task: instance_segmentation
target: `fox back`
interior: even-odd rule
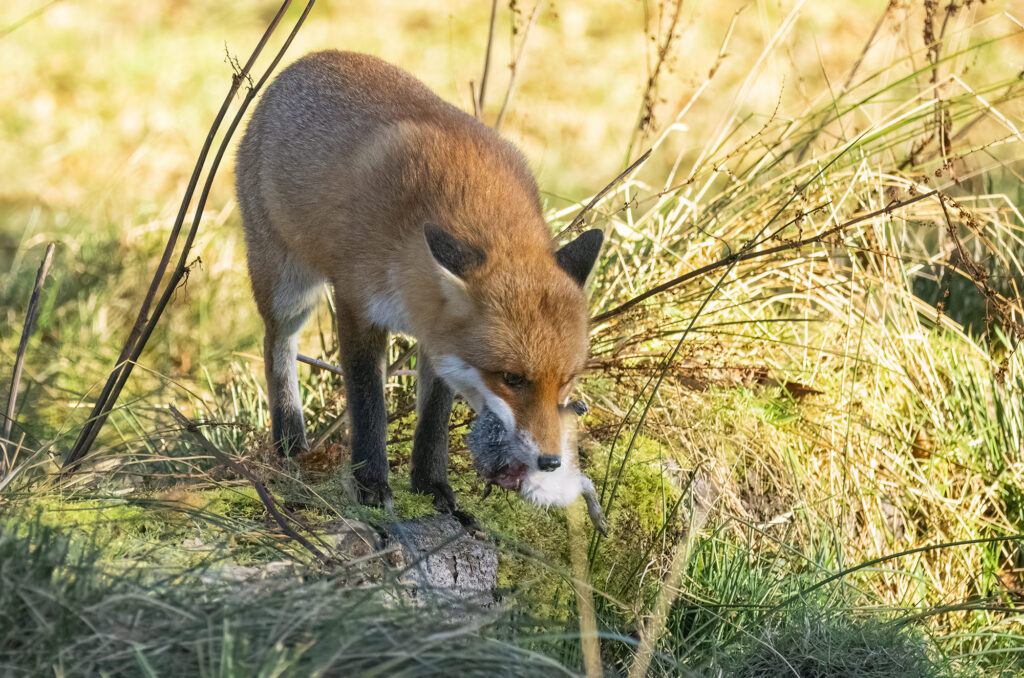
[[[433,493],[440,508],[455,508],[447,482],[447,424],[453,390],[463,395],[478,413],[488,412],[525,441],[524,472],[558,464],[562,437],[559,411],[584,363],[587,345],[587,316],[583,285],[601,245],[601,232],[592,230],[556,252],[543,216],[537,186],[522,154],[488,127],[437,97],[410,74],[371,56],[329,50],[308,55],[281,72],[259,101],[237,152],[236,183],[247,243],[249,270],[255,297],[266,327],[265,354],[274,441],[283,452],[305,450],[306,443],[295,371],[296,336],[326,283],[334,286],[342,364],[352,420],[352,444],[356,475],[368,503],[388,503],[381,365],[388,331],[414,336],[420,342],[418,424],[413,456],[413,488]]]

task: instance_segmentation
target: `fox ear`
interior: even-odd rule
[[[450,312],[459,317],[469,317],[473,312],[473,303],[464,276],[470,271],[483,264],[487,260],[483,251],[454,237],[434,224],[426,223],[424,227],[424,235],[433,260],[438,266],[439,281],[441,293],[446,301]]]
[[[588,276],[596,260],[603,242],[603,232],[597,228],[585,232],[577,238],[564,246],[555,253],[556,263],[582,287],[585,283]]]
[[[461,279],[471,270],[480,266],[485,262],[486,257],[483,251],[472,245],[459,240],[434,224],[426,223],[424,227],[424,232],[429,249],[436,262],[450,273]]]

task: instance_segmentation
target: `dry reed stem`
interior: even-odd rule
[[[0,476],[4,476],[10,467],[10,460],[8,454],[8,447],[15,414],[17,397],[27,349],[28,342],[33,330],[35,318],[38,311],[38,300],[52,261],[56,243],[50,242],[47,247],[42,261],[38,270],[37,275],[26,312],[22,334],[16,356],[9,392],[8,400],[0,442],[0,450],[4,453],[0,457]]]
[[[519,47],[509,65],[510,72],[505,94],[502,104],[493,127],[496,132],[500,130],[502,124],[513,97],[517,76],[525,60],[525,49],[532,28],[539,14],[544,0],[537,0],[532,11],[529,19],[523,31],[523,35],[520,41]]]
[[[568,235],[576,235],[581,228],[585,218],[590,211],[621,182],[627,178],[644,163],[645,163],[652,153],[652,149],[649,149],[633,162],[615,178],[599,191],[594,196],[578,213],[570,224],[554,236],[553,240],[556,244],[564,237]]]
[[[577,500],[566,508],[570,546],[570,554],[573,579],[573,589],[575,593],[579,623],[579,630],[586,678],[596,678],[604,675],[601,657],[597,624],[587,556],[586,536],[584,525],[587,521],[583,507]]]
[[[485,48],[484,62],[481,76],[479,92],[473,99],[474,115],[477,119],[482,119],[484,112],[486,91],[489,75],[492,50],[495,32],[496,17],[497,11],[497,0],[492,0],[488,32],[488,36]]]

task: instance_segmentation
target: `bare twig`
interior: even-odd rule
[[[228,467],[237,474],[247,480],[254,488],[268,512],[284,533],[293,539],[305,548],[325,565],[333,565],[334,561],[290,526],[289,521],[295,521],[281,513],[275,500],[262,482],[257,479],[242,463],[234,460],[218,448],[203,435],[198,424],[186,417],[173,406],[169,406],[169,410],[174,418],[197,440],[204,449],[220,463]]]
[[[591,318],[591,323],[595,324],[606,321],[627,311],[649,298],[690,280],[704,275],[719,268],[732,265],[739,262],[772,255],[780,252],[799,249],[807,245],[820,242],[855,225],[936,195],[939,191],[933,190],[901,201],[892,203],[883,208],[857,217],[815,235],[762,250],[757,250],[747,247],[717,261],[657,285],[612,309]],[[752,246],[759,243],[751,242]]]
[[[616,186],[647,160],[650,156],[653,149],[648,149],[647,151],[597,193],[585,207],[580,211],[569,225],[557,234],[554,238],[556,242],[567,235],[574,234],[582,225],[584,219],[589,212]]]
[[[497,0],[492,0],[492,4],[490,16],[488,37],[486,45],[485,56],[479,91],[474,99],[474,114],[477,119],[482,119],[484,114],[485,96],[489,73],[495,28],[497,9]]]
[[[627,160],[631,156],[634,146],[643,139],[643,135],[653,122],[653,112],[656,96],[657,84],[663,68],[669,56],[682,8],[683,0],[676,0],[675,8],[671,19],[668,31],[663,41],[657,46],[657,59],[653,69],[650,69],[648,79],[642,99],[636,125],[627,148]]]
[[[339,367],[329,363],[301,354],[297,354],[297,361],[325,371],[331,372],[340,376],[344,376],[343,370]]]
[[[208,134],[189,182],[166,246],[135,323],[91,413],[63,464],[63,472],[71,472],[88,452],[105,422],[163,311],[188,269],[188,258],[216,172],[233,133],[251,102],[273,71],[312,8],[315,0],[309,0],[288,37],[255,86],[250,87],[227,131],[207,174],[207,178],[195,209],[195,217],[180,254],[177,265],[170,277],[156,306],[150,314],[150,308],[163,280],[201,174],[218,129],[243,82],[247,82],[251,69],[292,1],[285,0],[246,63],[233,76],[231,86]]]
[[[38,270],[36,279],[26,312],[22,334],[16,356],[3,427],[3,434],[0,438],[0,447],[4,451],[0,460],[0,477],[6,472],[8,465],[8,446],[15,414],[16,404],[28,341],[33,330],[34,323],[38,308],[38,300],[53,258],[55,243],[51,242],[47,247],[43,260]]]
[[[524,29],[521,41],[512,61],[509,66],[510,70],[509,78],[504,99],[493,127],[495,131],[499,131],[503,122],[505,115],[513,97],[517,74],[524,61],[526,46],[530,31],[539,15],[543,0],[537,0],[529,19]]]

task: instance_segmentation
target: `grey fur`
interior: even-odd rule
[[[491,479],[515,460],[530,466],[537,454],[531,452],[531,447],[519,431],[509,431],[497,415],[488,408],[484,408],[483,412],[478,415],[467,438],[467,444],[473,455],[475,469],[482,478]]]
[[[604,516],[599,498],[592,483],[588,478],[583,490],[582,495],[586,503],[589,516],[596,530],[606,537],[608,536],[608,524]]]

